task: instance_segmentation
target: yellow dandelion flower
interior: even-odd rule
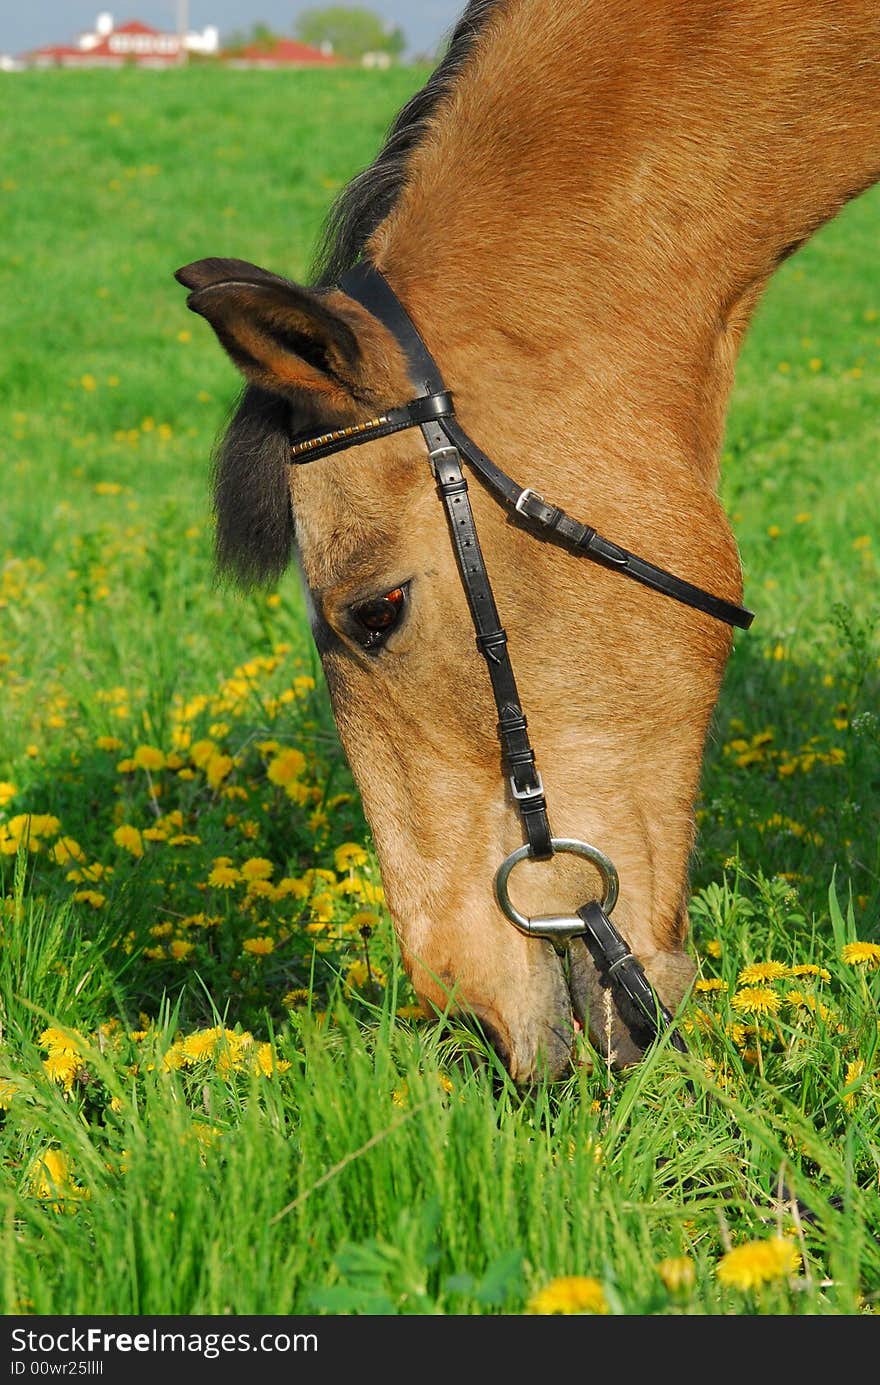
[[[143,844],[140,831],[134,826],[127,824],[121,824],[113,833],[113,839],[116,844],[137,858],[143,857],[144,852]]]
[[[269,881],[274,871],[274,864],[266,858],[249,858],[240,868],[241,876],[248,881]]]
[[[60,865],[68,864],[72,860],[81,862],[85,861],[85,854],[77,841],[71,837],[61,836],[54,844],[50,853],[53,860]]]
[[[60,1149],[47,1149],[36,1162],[31,1186],[38,1197],[45,1198],[61,1195],[70,1187],[70,1168],[65,1154]]]
[[[285,786],[284,791],[287,797],[298,806],[303,808],[313,801],[312,792],[307,785],[299,781],[294,780]]]
[[[695,1263],[689,1256],[679,1256],[665,1259],[658,1263],[657,1270],[665,1286],[670,1293],[676,1293],[691,1289],[695,1282]]]
[[[695,991],[699,993],[711,993],[721,991],[725,989],[725,984],[722,978],[701,978],[696,981],[694,987]]]
[[[43,1067],[50,1080],[61,1086],[69,1093],[72,1089],[74,1078],[81,1065],[81,1061],[75,1053],[59,1050],[53,1050],[43,1062]]]
[[[3,807],[15,797],[18,791],[14,783],[7,781],[0,781],[0,807]]]
[[[264,936],[253,937],[243,940],[242,947],[243,951],[251,955],[258,956],[264,956],[272,953],[275,945],[274,940],[271,936],[263,935]]]
[[[554,1279],[530,1299],[527,1310],[533,1314],[546,1315],[579,1314],[606,1315],[609,1310],[602,1285],[597,1279],[583,1276],[568,1276]]]
[[[422,1006],[417,1004],[405,1004],[397,1008],[396,1015],[405,1020],[413,1021],[426,1018],[426,1013]]]
[[[322,923],[328,923],[333,920],[336,906],[334,898],[330,893],[325,891],[314,896],[311,902],[311,916],[313,922]]]
[[[94,890],[80,890],[75,892],[73,897],[75,901],[89,904],[93,908],[98,909],[102,908],[106,901],[106,897],[102,892]]]
[[[346,987],[350,990],[363,987],[369,984],[384,986],[386,978],[384,972],[374,965],[368,968],[366,962],[359,959],[350,965],[346,972]]]
[[[81,1035],[75,1030],[63,1031],[55,1027],[49,1027],[40,1034],[38,1042],[40,1046],[48,1050],[77,1055],[81,1053],[84,1041]]]
[[[754,1241],[743,1244],[726,1253],[716,1266],[716,1274],[719,1281],[726,1286],[744,1291],[760,1288],[763,1284],[797,1273],[801,1257],[795,1245],[779,1236],[765,1241]]]
[[[780,1004],[780,997],[767,986],[746,986],[734,995],[731,1002],[732,1008],[741,1013],[754,1014],[774,1014],[778,1011]]]
[[[173,960],[180,961],[184,960],[194,951],[194,944],[184,939],[177,938],[170,942],[168,946],[168,953]]]
[[[295,748],[288,748],[270,761],[267,771],[267,777],[273,783],[283,787],[289,785],[303,774],[306,768],[306,762],[305,757],[301,751]]]
[[[240,878],[239,872],[234,868],[225,864],[215,864],[208,877],[207,883],[215,888],[229,889],[239,882]]]
[[[204,768],[206,777],[210,786],[215,789],[219,788],[223,781],[230,773],[234,766],[234,761],[231,756],[220,753],[213,753],[209,758]]]
[[[305,880],[294,877],[285,877],[278,883],[277,890],[279,898],[289,895],[301,900],[307,898],[310,893],[310,886]]]
[[[375,912],[367,910],[361,910],[354,913],[349,921],[350,926],[359,932],[361,932],[367,929],[374,930],[379,926],[380,922],[379,916]]]
[[[848,1110],[852,1110],[856,1103],[857,1092],[856,1085],[863,1076],[865,1067],[864,1060],[858,1059],[849,1062],[846,1069],[844,1082],[845,1088],[843,1096],[844,1103]]]
[[[221,1032],[218,1027],[196,1031],[181,1040],[180,1047],[184,1058],[187,1063],[192,1063],[213,1057],[219,1041]]]
[[[334,862],[337,872],[344,874],[350,869],[366,865],[369,859],[368,854],[361,845],[354,843],[345,843],[334,849]]]
[[[803,963],[790,966],[790,972],[793,977],[812,976],[827,982],[831,980],[831,973],[825,968],[813,963]]]
[[[247,894],[250,899],[268,899],[274,901],[282,897],[279,890],[269,881],[264,879],[256,879],[249,882],[247,886]]]
[[[137,768],[152,771],[161,771],[165,766],[165,755],[160,749],[151,745],[141,745],[136,748],[132,757]]]
[[[4,1078],[0,1078],[0,1110],[9,1110],[18,1090],[15,1084]]]
[[[291,1065],[288,1060],[280,1059],[274,1050],[271,1044],[265,1042],[258,1045],[254,1055],[254,1068],[268,1078],[289,1070]]]
[[[308,1004],[312,992],[307,988],[297,988],[287,992],[283,997],[282,1002],[283,1006],[289,1009],[301,1004]]]
[[[790,971],[788,966],[777,961],[770,960],[751,964],[741,970],[736,983],[741,986],[751,985],[764,982],[771,982],[789,975]]]
[[[867,968],[873,968],[880,965],[880,944],[859,941],[855,941],[844,945],[841,952],[841,960],[845,963],[852,966],[863,966]]]

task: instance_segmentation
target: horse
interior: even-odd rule
[[[426,1011],[475,1017],[517,1084],[569,1072],[580,1029],[618,1067],[638,1061],[644,1049],[630,1010],[577,920],[590,900],[607,921],[619,878],[618,932],[667,1017],[688,993],[695,967],[686,949],[694,809],[706,739],[732,641],[730,615],[742,600],[741,557],[717,493],[720,448],[738,353],[753,312],[774,270],[850,200],[880,178],[880,23],[873,0],[737,0],[470,0],[433,75],[400,112],[374,162],[345,188],[331,213],[313,281],[307,287],[241,260],[201,259],[176,274],[247,382],[213,464],[217,564],[243,584],[274,582],[294,559],[302,578],[339,735],[362,796],[403,961]],[[522,702],[493,699],[499,644],[473,639],[473,599],[424,455],[434,436],[434,478],[472,436],[506,479],[517,477],[518,514],[473,475],[467,496]],[[717,604],[665,599],[662,584],[623,581],[616,559],[585,565],[575,547],[534,531],[543,496],[622,552]],[[523,802],[584,851],[523,844]],[[389,313],[353,287],[359,267],[388,290]],[[500,711],[512,714],[533,760],[495,731]],[[566,936],[526,927],[549,903]],[[414,361],[435,374],[432,406],[413,375]],[[516,863],[515,906],[495,873]]]

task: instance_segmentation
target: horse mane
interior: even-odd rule
[[[289,565],[294,537],[294,524],[288,488],[289,436],[329,421],[316,418],[314,404],[304,396],[296,405],[250,385],[245,388],[213,459],[213,505],[216,522],[215,557],[218,572],[246,588],[272,585]],[[428,130],[432,118],[452,88],[488,20],[507,0],[470,0],[454,30],[443,58],[426,83],[399,112],[376,159],[346,186],[328,215],[313,271],[315,288],[328,288],[357,261],[370,236],[392,210],[405,185],[409,158]]]
[[[345,187],[330,210],[312,271],[316,287],[328,287],[355,264],[371,235],[392,211],[405,185],[410,156],[427,132],[432,119],[452,89],[488,21],[507,0],[470,0],[451,34],[445,54],[426,83],[401,109],[390,128],[384,144],[374,161]]]

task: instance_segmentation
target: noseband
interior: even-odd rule
[[[453,400],[433,357],[385,277],[370,264],[360,263],[342,277],[338,286],[389,329],[406,357],[417,391],[410,403],[363,422],[319,435],[294,437],[290,449],[290,461],[300,465],[416,426],[421,429],[440,497],[444,503],[457,563],[474,625],[477,646],[485,658],[498,713],[498,732],[512,796],[521,818],[526,843],[508,856],[496,872],[495,895],[503,914],[526,936],[549,940],[561,953],[575,936],[583,936],[599,972],[623,991],[634,1007],[638,1025],[653,1040],[672,1019],[655,994],[642,969],[609,917],[618,898],[618,874],[610,858],[591,844],[551,835],[542,780],[538,771],[487,569],[481,551],[462,467],[463,458],[490,491],[537,534],[658,592],[733,626],[748,630],[754,617],[750,611],[711,594],[600,536],[595,529],[574,519],[528,486],[521,487],[497,466],[464,431],[455,416]],[[523,859],[545,860],[566,852],[589,860],[602,878],[604,899],[587,903],[576,915],[523,916],[510,901],[508,884],[511,871]],[[673,1032],[671,1043],[684,1051],[682,1038]]]

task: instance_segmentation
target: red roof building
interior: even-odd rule
[[[184,61],[191,52],[210,54],[218,52],[219,42],[217,28],[210,26],[199,33],[164,33],[137,20],[131,20],[119,26],[115,25],[112,15],[104,13],[98,16],[94,30],[80,35],[76,44],[49,44],[24,55],[21,60],[24,65],[35,67],[120,67],[131,64],[148,67],[169,67]]]
[[[254,43],[239,52],[228,55],[226,59],[229,66],[239,68],[298,68],[339,65],[340,60],[332,54],[294,40],[280,38],[273,43]]]

